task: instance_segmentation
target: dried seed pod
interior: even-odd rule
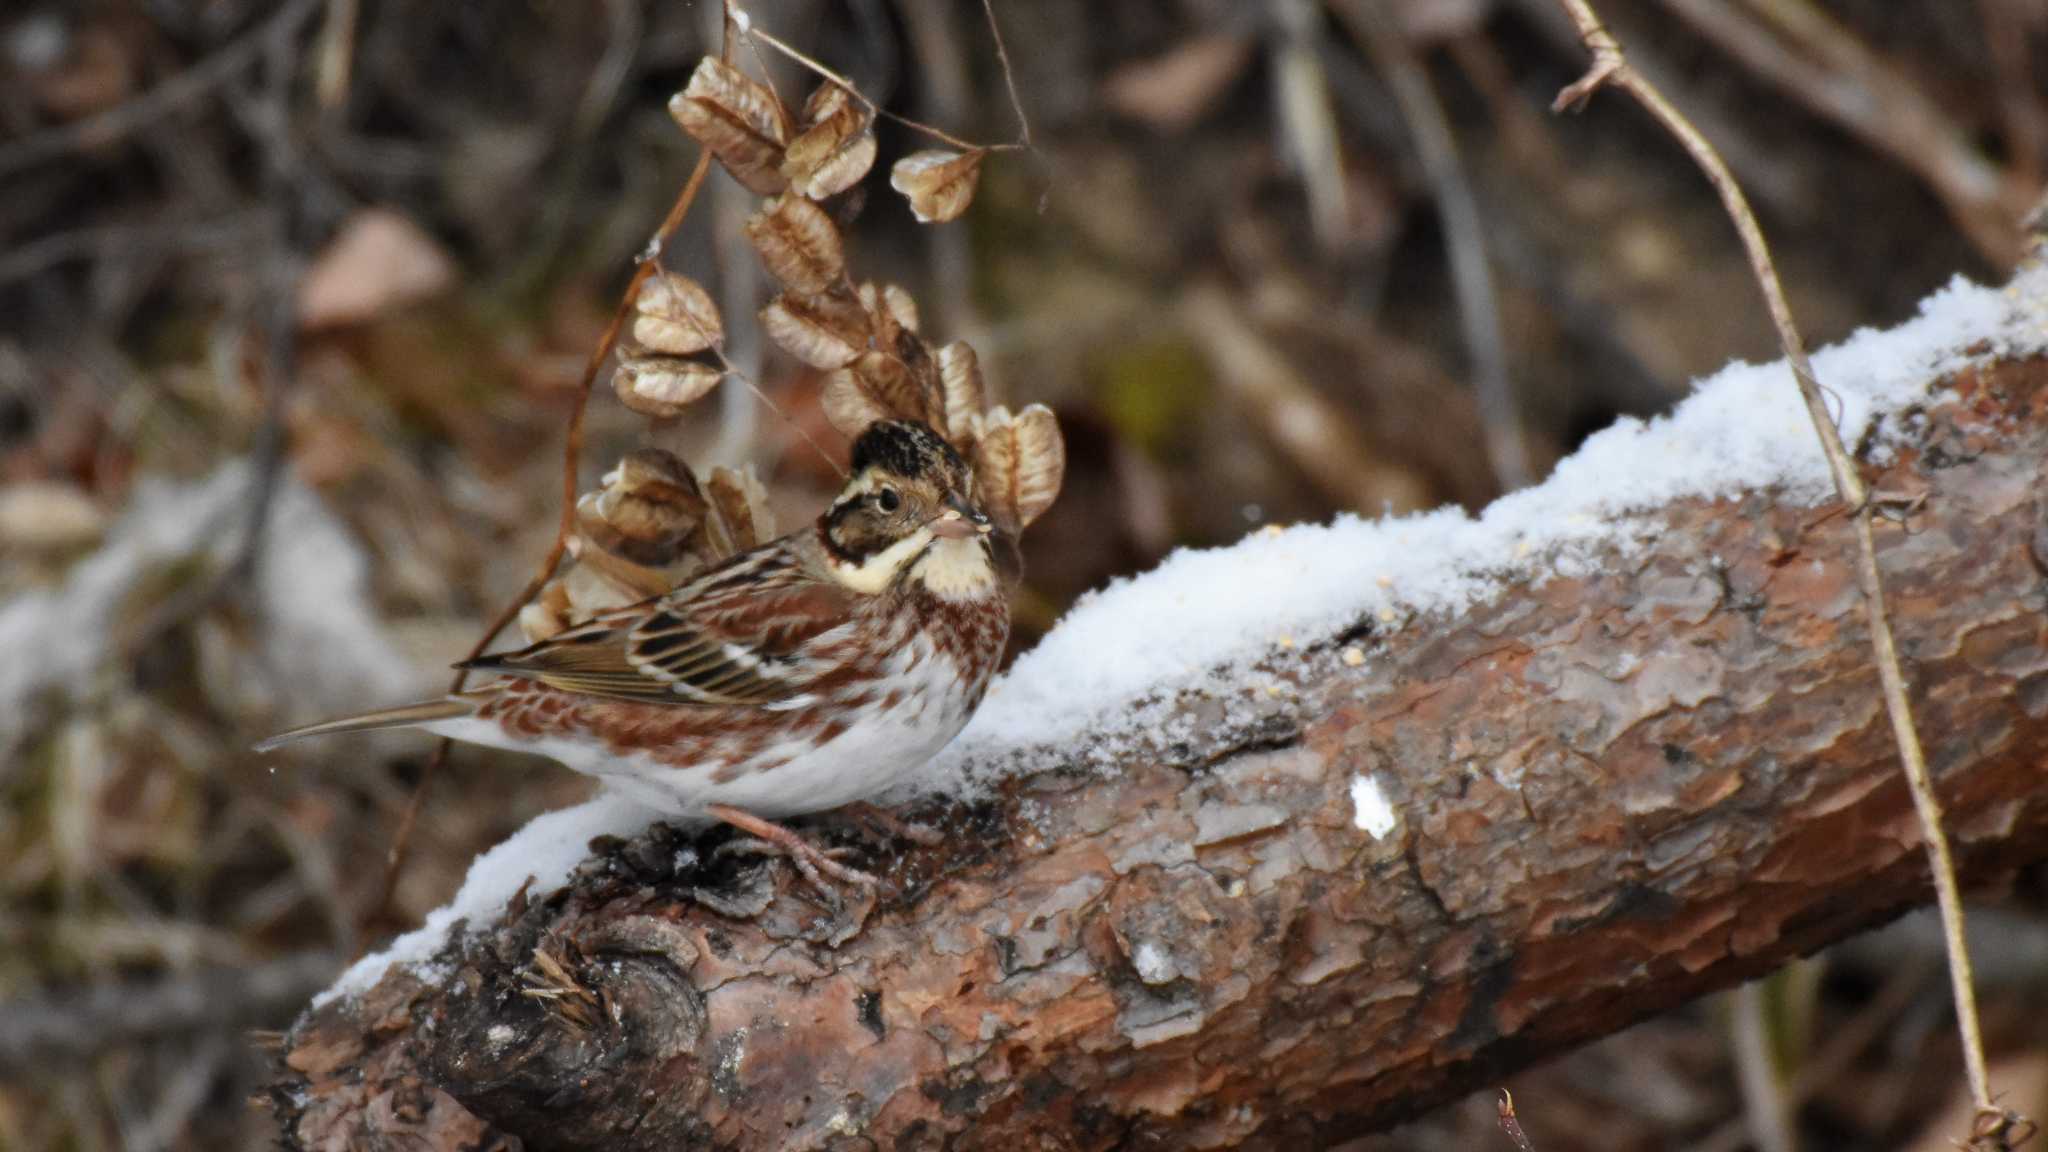
[[[577,564],[565,576],[564,585],[578,618],[586,618],[594,612],[636,603],[672,590],[678,581],[667,570],[637,563],[614,553],[593,548],[581,553]]]
[[[974,459],[977,492],[986,509],[1003,529],[1015,534],[1031,523],[1055,501],[1062,481],[1065,461],[1064,444],[1052,411],[1035,403],[1014,416],[1001,406],[985,413]]]
[[[914,330],[899,328],[895,335],[894,350],[907,369],[917,397],[916,406],[921,415],[917,417],[937,431],[944,432],[946,425],[945,391],[940,368],[931,350]]]
[[[664,419],[678,417],[687,405],[707,394],[723,377],[723,369],[696,361],[671,356],[647,355],[623,357],[613,375],[614,392],[628,408],[647,416]]]
[[[877,154],[872,109],[842,86],[829,81],[815,90],[807,101],[802,114],[803,129],[787,145],[781,171],[800,195],[816,200],[833,196],[857,183],[871,167]]]
[[[788,184],[781,170],[786,134],[784,115],[771,89],[715,57],[705,57],[698,65],[684,90],[671,99],[668,110],[683,130],[712,152],[738,181],[756,194],[771,195],[781,192]]]
[[[803,296],[820,295],[841,281],[844,274],[844,251],[839,233],[826,211],[802,196],[785,195],[772,200],[745,223],[744,230],[769,272],[787,288]]]
[[[574,609],[563,580],[558,579],[549,583],[535,600],[522,607],[517,619],[522,633],[530,645],[550,638],[564,630],[574,621]]]
[[[604,476],[599,490],[584,495],[578,502],[578,529],[585,539],[600,549],[651,567],[666,567],[684,560],[684,548],[709,517],[710,505],[689,468],[673,454],[654,447],[630,451],[613,470]]]
[[[943,430],[948,439],[963,450],[974,442],[976,419],[986,405],[986,390],[974,349],[964,341],[957,341],[939,348],[936,358],[943,391],[945,413]]]
[[[707,548],[707,527],[716,514],[687,465],[673,455],[657,448],[631,452],[602,478],[599,488],[583,494],[577,501],[575,531],[569,542],[573,564],[553,580],[520,614],[520,625],[531,643],[544,639],[603,610],[625,606],[674,589],[686,576],[720,558]]]
[[[786,292],[775,297],[758,315],[763,329],[771,340],[802,362],[820,369],[835,369],[848,364],[866,349],[869,337],[869,316],[855,301],[838,292],[801,298]]]
[[[659,269],[644,281],[636,296],[632,336],[637,343],[655,352],[681,356],[701,352],[722,342],[724,335],[721,317],[709,293],[693,279]]]
[[[717,467],[712,470],[707,486],[716,521],[731,553],[753,549],[775,537],[775,525],[766,490],[750,465],[740,469]]]
[[[828,420],[847,437],[857,437],[869,424],[882,419],[908,419],[934,423],[934,414],[928,406],[923,392],[902,360],[885,352],[869,352],[827,377],[821,401]]]
[[[896,162],[891,171],[891,186],[907,197],[914,214],[920,222],[944,222],[954,220],[963,213],[972,201],[978,182],[981,164],[987,153],[984,148],[964,153],[936,150],[913,153]]]
[[[919,331],[920,315],[915,300],[906,290],[895,284],[879,284],[870,280],[860,284],[857,290],[862,306],[878,320],[877,343],[883,347],[892,347],[895,342],[895,332],[885,330],[892,325],[914,332]]]

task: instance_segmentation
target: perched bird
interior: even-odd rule
[[[718,817],[784,851],[815,885],[820,872],[853,883],[873,883],[771,819],[824,810],[874,796],[937,753],[965,726],[984,694],[1008,636],[1008,591],[1016,576],[1015,540],[995,527],[976,500],[974,470],[951,444],[921,421],[887,420],[870,424],[853,443],[851,478],[815,524],[733,556],[665,595],[606,612],[524,649],[483,657],[462,666],[500,678],[447,698],[307,726],[265,740],[259,752],[308,736],[410,726],[471,743],[542,754],[661,810]]]

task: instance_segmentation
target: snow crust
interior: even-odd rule
[[[1375,841],[1382,839],[1398,825],[1398,818],[1376,776],[1361,775],[1354,777],[1350,786],[1350,794],[1354,808],[1354,826],[1370,834]]]
[[[914,791],[968,791],[1011,772],[1061,763],[1109,762],[1134,738],[1175,739],[1176,699],[1189,691],[1244,698],[1257,684],[1250,667],[1277,650],[1321,644],[1367,620],[1386,626],[1461,613],[1521,584],[1588,571],[1607,549],[1639,547],[1654,527],[1640,515],[1679,499],[1728,497],[1773,488],[1782,500],[1815,504],[1833,495],[1825,459],[1787,366],[1780,360],[1766,365],[1734,363],[1701,382],[1670,414],[1653,420],[1624,419],[1590,438],[1542,484],[1502,497],[1476,517],[1454,507],[1390,520],[1345,515],[1328,524],[1259,530],[1231,547],[1178,551],[1152,570],[1085,596],[1036,647],[1018,658],[960,737],[913,781]],[[2032,267],[2004,288],[1982,288],[1959,277],[1921,303],[1917,317],[1887,331],[1865,329],[1812,357],[1816,374],[1838,406],[1843,439],[1852,446],[1868,433],[1897,435],[1885,421],[1929,396],[1929,384],[1975,360],[2048,348],[2048,273]]]
[[[1177,552],[1155,569],[1088,595],[996,684],[970,726],[903,791],[970,793],[1005,774],[1056,764],[1107,762],[1133,742],[1175,737],[1165,726],[1186,693],[1245,696],[1258,690],[1250,669],[1277,650],[1311,648],[1369,619],[1388,624],[1442,618],[1484,603],[1519,584],[1588,571],[1608,549],[1639,547],[1655,527],[1641,515],[1675,500],[1774,489],[1782,500],[1816,503],[1832,493],[1826,464],[1787,367],[1777,364],[1733,364],[1703,382],[1672,414],[1650,421],[1624,420],[1591,438],[1542,484],[1504,497],[1475,517],[1454,509],[1382,521],[1343,516],[1330,524],[1259,530],[1232,547]],[[1917,318],[1888,331],[1865,330],[1813,357],[1817,375],[1839,403],[1845,440],[1895,433],[1885,422],[1928,397],[1931,383],[1976,359],[2048,348],[2048,275],[2035,268],[2000,290],[1957,279],[1922,303]],[[562,885],[596,834],[632,835],[657,817],[624,799],[607,796],[541,817],[475,861],[457,898],[385,952],[359,960],[316,1004],[369,987],[393,964],[427,964],[458,921],[490,919],[531,875],[536,896]],[[1361,777],[1352,786],[1356,822],[1368,834],[1385,835],[1398,820],[1376,780]],[[1355,666],[1370,658],[1349,647],[1326,657]]]
[[[456,926],[466,921],[492,922],[531,877],[530,893],[536,896],[559,889],[588,854],[589,841],[601,835],[632,836],[646,829],[660,814],[615,794],[605,793],[577,805],[540,815],[512,836],[475,859],[453,901],[429,914],[420,927],[395,939],[385,950],[361,958],[311,1002],[315,1009],[337,997],[368,990],[394,965],[412,968],[429,982],[439,976],[430,963]]]

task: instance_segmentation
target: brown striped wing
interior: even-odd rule
[[[852,621],[856,595],[805,570],[785,549],[773,546],[738,556],[668,595],[602,615],[527,649],[474,662],[476,669],[539,680],[565,691],[642,702],[774,706],[799,697],[826,668],[814,653],[816,640]]]

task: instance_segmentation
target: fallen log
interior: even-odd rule
[[[1410,613],[1361,589],[1349,623],[1276,637],[1257,656],[1100,704],[1083,730],[1040,716],[1048,741],[963,799],[933,798],[911,812],[946,833],[936,847],[888,846],[870,858],[895,885],[869,908],[822,908],[779,864],[735,861],[666,826],[601,842],[559,889],[530,892],[431,945],[431,963],[365,968],[292,1030],[279,1097],[291,1146],[477,1148],[514,1136],[526,1149],[1316,1147],[1398,1122],[1540,1059],[1744,980],[1928,901],[1925,859],[1878,693],[1857,598],[1849,518],[1820,496],[1812,473],[1758,475],[1664,500],[1659,480],[1584,465],[1519,498],[1531,509],[1602,484],[1643,487],[1600,505],[1628,510],[1562,556],[1499,555],[1490,584]],[[1916,388],[1873,397],[1853,369],[1922,350],[1901,343],[1821,361],[1822,378],[1859,408],[1867,475],[1897,508],[1878,536],[1903,656],[1966,883],[1987,887],[2048,853],[2048,503],[2048,361],[2039,357],[2039,276],[2007,290],[2013,309],[1993,328],[1949,332],[1978,355],[1934,357]],[[1690,435],[1775,437],[1710,387],[1699,410],[1644,439],[1670,453]],[[1234,595],[1284,622],[1290,589],[1247,584]],[[1746,444],[1723,438],[1713,454],[1723,471],[1751,466]],[[1119,592],[1131,604],[1166,588],[1140,580]]]

